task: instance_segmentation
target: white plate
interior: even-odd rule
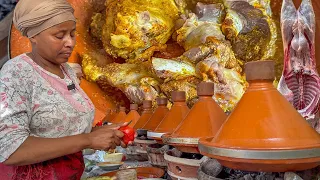
[[[103,163],[98,163],[97,166],[103,170],[106,171],[111,171],[118,170],[120,167],[121,166],[125,163],[122,162],[118,163],[119,162],[114,163],[110,162],[101,162]]]

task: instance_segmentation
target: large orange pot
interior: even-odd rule
[[[206,82],[202,82],[198,84],[197,90],[197,94],[199,99],[194,105],[185,118],[176,129],[172,134],[166,134],[162,136],[162,139],[165,144],[171,145],[183,152],[192,153],[199,153],[198,148],[198,142],[199,138],[206,137],[210,137],[215,135],[226,120],[227,116],[222,109],[218,105],[212,97],[214,94],[214,83]]]
[[[148,138],[156,140],[157,142],[161,144],[162,140],[161,136],[167,133],[172,133],[182,121],[186,116],[190,110],[186,103],[186,95],[184,91],[173,91],[171,94],[173,105],[169,111],[162,120],[154,131],[148,131],[147,134]]]
[[[170,110],[167,107],[167,98],[157,98],[157,104],[158,106],[152,115],[149,120],[143,128],[144,129],[150,131],[154,131],[159,124],[168,112]]]
[[[137,129],[142,129],[148,121],[152,115],[153,114],[152,105],[152,101],[148,100],[144,100],[143,103],[142,107],[143,109],[141,115],[141,116],[137,122],[134,127],[134,129],[139,130]]]
[[[127,115],[124,121],[125,122],[130,122],[130,121],[132,122],[128,125],[133,128],[134,126],[140,118],[140,114],[137,112],[139,107],[138,106],[137,104],[130,104],[130,111]]]
[[[202,154],[216,159],[223,165],[229,168],[249,171],[278,172],[297,171],[309,169],[320,165],[320,136],[281,94],[277,90],[273,85],[274,73],[274,61],[259,61],[247,63],[245,69],[247,81],[249,82],[249,87],[233,111],[217,133],[214,138],[204,138],[199,140],[199,149]]]
[[[126,108],[124,107],[120,107],[118,114],[115,116],[115,118],[110,122],[116,124],[120,124],[125,122],[125,119],[127,115],[126,112]]]
[[[96,44],[93,41],[87,34],[90,22],[93,9],[96,10],[104,6],[104,0],[68,0],[71,4],[75,10],[75,15],[77,19],[77,32],[76,36],[77,44],[71,57],[68,62],[80,63],[79,54],[83,54],[92,51],[96,52],[98,57],[105,60],[107,64],[111,60],[106,58],[105,54],[94,51],[94,50],[98,49]],[[96,117],[96,121],[102,120],[102,118],[108,108],[114,109],[115,105],[110,98],[108,98],[106,94],[100,90],[96,84],[87,82],[84,79],[81,86],[88,95],[93,102],[95,106],[99,113]],[[30,51],[31,47],[28,39],[24,37],[12,26],[10,33],[9,55],[11,59],[12,58],[23,53]],[[275,20],[279,21],[280,16],[280,12],[282,0],[271,0],[271,6],[274,16]],[[316,32],[320,32],[320,1],[317,0],[313,0],[313,5],[316,15]],[[319,73],[320,71],[320,46],[316,46],[316,53],[317,67]],[[297,7],[302,0],[293,0]],[[320,36],[316,36],[316,42],[320,42]],[[280,42],[278,49],[282,50],[282,45]]]

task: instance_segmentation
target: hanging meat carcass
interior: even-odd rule
[[[285,57],[284,60],[284,69],[277,89],[287,98],[299,112],[302,116],[306,118],[313,127],[320,133],[319,107],[320,103],[320,78],[316,68],[315,49],[315,16],[311,2],[311,0],[303,0],[298,10],[295,7],[292,0],[284,0],[283,3],[281,13],[281,26]]]

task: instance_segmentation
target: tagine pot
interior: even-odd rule
[[[163,119],[155,130],[156,131],[149,131],[147,132],[148,138],[153,139],[155,139],[158,143],[162,143],[162,135],[166,134],[167,133],[172,133],[182,121],[190,110],[187,105],[186,102],[186,95],[184,91],[173,91],[171,94],[173,105],[169,111]]]
[[[148,121],[153,113],[152,110],[152,101],[148,100],[144,100],[143,103],[142,108],[143,108],[140,119],[139,119],[137,123],[135,124],[134,129],[139,130],[137,129],[142,129],[144,126]]]
[[[158,106],[152,115],[149,120],[145,125],[143,128],[149,131],[154,131],[159,124],[163,119],[168,112],[170,110],[167,107],[167,102],[168,102],[167,98],[158,98],[156,99],[157,103],[157,107]]]
[[[123,123],[127,115],[125,111],[126,111],[126,108],[124,107],[120,107],[120,110],[113,120],[112,119],[111,123],[115,123],[115,124],[119,123]]]
[[[132,121],[131,122],[129,125],[130,127],[134,127],[134,126],[140,118],[140,114],[137,112],[138,108],[138,105],[136,104],[130,104],[130,111],[127,115],[124,121],[124,122],[128,122]]]
[[[245,65],[246,78],[249,83],[249,87],[231,114],[218,132],[215,137],[199,139],[199,149],[202,154],[216,159],[224,166],[234,169],[249,171],[277,172],[298,171],[314,168],[320,164],[320,136],[308,123],[293,107],[277,90],[273,85],[274,75],[274,61],[258,61],[256,62],[250,62]]]
[[[179,150],[183,152],[194,153],[199,153],[198,146],[198,142],[199,138],[204,137],[211,137],[215,135],[225,121],[227,116],[214,100],[212,97],[214,94],[214,83],[208,82],[202,82],[198,84],[197,90],[197,94],[199,98],[185,118],[172,134],[166,134],[162,136],[163,142],[173,146]]]

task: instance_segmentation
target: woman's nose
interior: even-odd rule
[[[75,37],[68,36],[65,41],[65,46],[68,47],[73,48],[75,45]]]

